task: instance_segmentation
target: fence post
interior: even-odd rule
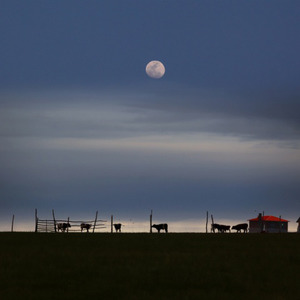
[[[12,219],[11,232],[13,232],[14,224],[14,216],[13,214]]]
[[[111,215],[111,233],[113,233],[113,215]]]
[[[98,211],[96,211],[96,214],[93,228],[93,233],[94,233],[97,221],[98,213]]]
[[[212,229],[213,233],[215,233],[214,222],[213,215],[211,215],[212,225]]]
[[[37,209],[35,209],[35,232],[39,231],[38,230],[38,220],[37,213]]]
[[[151,209],[150,220],[150,233],[152,233],[152,215],[153,211]]]
[[[206,233],[208,233],[208,210],[206,213]]]
[[[56,234],[56,222],[55,218],[54,209],[52,209],[53,220],[54,224],[54,231]]]
[[[69,225],[69,220],[70,218],[68,217],[67,222]],[[67,227],[67,234],[69,230],[69,227]]]

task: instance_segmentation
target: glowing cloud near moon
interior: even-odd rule
[[[150,61],[146,66],[146,72],[149,77],[153,78],[158,79],[164,76],[165,72],[165,68],[163,64],[159,61],[153,60],[154,61]]]

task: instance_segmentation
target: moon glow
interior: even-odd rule
[[[149,77],[153,78],[158,79],[164,76],[165,72],[165,68],[163,64],[159,61],[153,60],[154,61],[150,61],[146,66],[146,72]]]

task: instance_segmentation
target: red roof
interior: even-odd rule
[[[281,218],[281,219],[277,217],[273,216],[263,216],[261,217],[263,221],[284,222],[288,222],[290,221]],[[259,220],[258,216],[257,218],[250,219],[249,221],[257,221]]]

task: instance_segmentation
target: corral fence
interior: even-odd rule
[[[35,232],[51,233],[55,233],[58,232],[58,224],[70,224],[70,227],[63,228],[63,232],[90,232],[95,233],[93,232],[98,231],[101,229],[105,229],[106,227],[106,220],[102,220],[98,219],[98,210],[96,213],[95,219],[91,220],[71,220],[70,218],[66,219],[56,219],[55,217],[54,210],[52,210],[52,214],[53,218],[49,220],[50,219],[42,219],[38,218],[37,212],[37,208],[35,211]],[[88,230],[85,228],[82,229],[81,224],[86,224],[90,225]]]

